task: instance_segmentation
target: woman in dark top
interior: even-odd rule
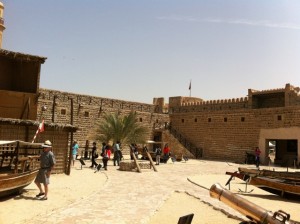
[[[98,164],[96,163],[96,159],[98,156],[97,155],[97,151],[96,142],[93,142],[92,153],[92,157],[91,162],[92,160],[92,165],[89,167],[92,168],[95,166],[96,168]]]

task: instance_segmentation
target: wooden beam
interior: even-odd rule
[[[152,166],[155,172],[157,172],[157,170],[155,165],[149,152],[148,151],[147,149],[146,153],[149,159],[151,166],[150,164],[150,169],[151,167]]]
[[[141,173],[142,172],[137,160],[137,159],[134,153],[132,155],[134,159],[134,161],[137,167],[137,171]]]

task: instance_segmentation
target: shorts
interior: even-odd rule
[[[76,154],[71,156],[73,156],[73,161],[77,160],[76,159],[77,154],[76,156]]]
[[[40,169],[38,173],[37,174],[35,181],[35,182],[44,184],[45,185],[51,184],[50,183],[50,178],[46,176],[48,170],[46,169]]]

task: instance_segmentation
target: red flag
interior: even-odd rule
[[[44,131],[44,120],[42,120],[42,121],[39,125],[38,132],[40,133]]]

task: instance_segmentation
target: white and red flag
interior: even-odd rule
[[[44,120],[42,120],[42,121],[39,125],[37,130],[32,141],[33,144],[35,140],[39,132],[40,133],[44,131]]]
[[[39,124],[38,131],[39,133],[44,131],[44,120],[41,120],[43,121]]]

